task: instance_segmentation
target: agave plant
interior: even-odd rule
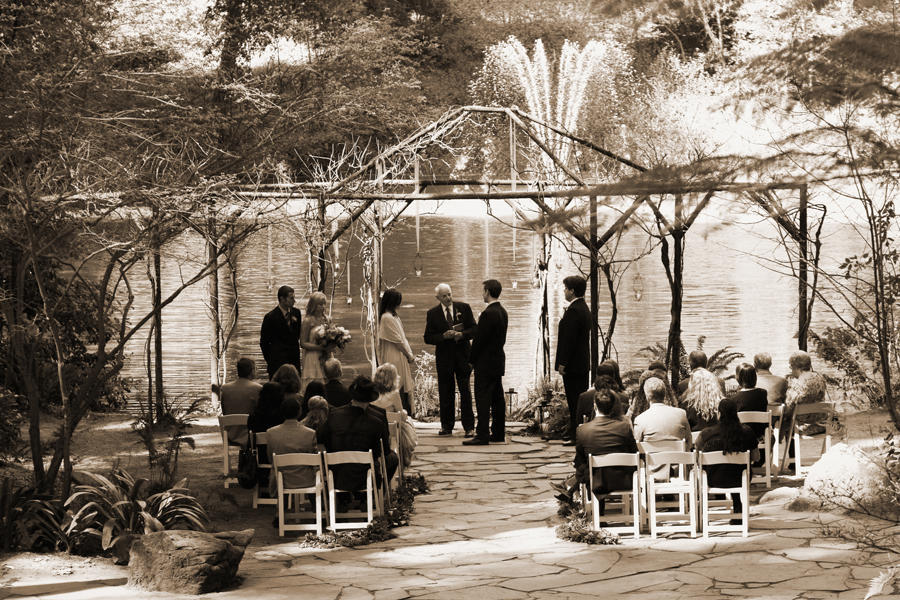
[[[90,541],[100,541],[100,546],[104,551],[113,549],[120,561],[127,561],[128,550],[134,537],[151,532],[178,528],[204,530],[208,521],[206,512],[186,488],[186,480],[182,480],[174,488],[146,497],[147,479],[141,478],[136,480],[124,470],[115,469],[109,478],[97,474],[87,473],[81,474],[88,482],[77,486],[65,504],[73,513],[66,532],[77,545],[85,545]]]
[[[10,480],[6,477],[0,487],[0,551],[23,550],[44,550],[69,549],[68,537],[62,527],[65,513],[60,502],[48,496],[39,495],[31,487],[19,487],[13,488]]]

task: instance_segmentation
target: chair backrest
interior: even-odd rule
[[[254,446],[267,445],[267,432],[254,432],[253,434]],[[258,465],[265,466],[270,466],[269,457],[267,453],[265,455],[259,454],[257,457]]]
[[[399,445],[399,423],[389,422],[388,426],[389,428],[389,435],[391,443],[392,449],[395,442]]]
[[[659,451],[646,454],[647,465],[651,467],[659,465],[679,464],[688,465],[693,465],[695,462],[695,455],[693,452],[681,451]]]
[[[701,432],[702,431],[693,431],[691,432],[692,438],[692,442],[696,445],[697,440]]]
[[[320,453],[286,453],[284,454],[277,454],[273,455],[273,464],[276,470],[280,468],[295,466],[304,466],[321,467],[321,457]]]
[[[799,404],[795,406],[794,411],[795,416],[811,414],[825,414],[830,417],[835,412],[834,403],[832,402],[818,402],[816,403]]]
[[[255,432],[254,435],[255,443],[258,445],[263,444],[267,444],[267,432]]]
[[[781,404],[769,404],[768,409],[773,417],[783,417],[784,406]]]
[[[639,451],[645,454],[661,452],[681,452],[685,451],[685,440],[656,440],[654,441],[642,441],[637,443]]]
[[[218,416],[218,420],[220,427],[241,426],[246,426],[250,415],[241,413],[235,413],[231,414]]]
[[[353,451],[325,452],[324,456],[326,468],[336,465],[345,464],[366,464],[374,469],[374,463],[373,454],[370,449],[369,451]]]
[[[396,411],[386,411],[386,415],[388,423],[398,423],[403,420],[403,416],[402,412]]]
[[[765,411],[741,411],[737,413],[741,423],[749,423],[766,424],[771,427],[771,422],[772,414],[770,410]]]
[[[637,467],[639,464],[639,459],[640,455],[637,453],[612,453],[604,455],[589,455],[589,459],[590,467],[595,468],[599,467],[620,466],[632,466]]]
[[[721,451],[716,451],[704,452],[702,451],[698,453],[699,457],[698,462],[701,466],[720,464],[730,464],[749,465],[750,456],[750,452],[746,451],[726,454]]]

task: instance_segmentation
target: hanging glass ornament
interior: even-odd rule
[[[417,251],[413,264],[416,277],[421,277],[423,269],[423,260],[420,253]]]
[[[644,293],[644,285],[643,278],[640,272],[636,271],[634,276],[632,280],[632,290],[634,299],[639,302],[641,301]]]

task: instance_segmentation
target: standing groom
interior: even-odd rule
[[[483,299],[487,306],[479,317],[471,349],[470,362],[474,367],[474,387],[477,416],[475,437],[464,441],[463,445],[487,445],[490,441],[505,442],[505,406],[502,383],[502,377],[505,372],[505,356],[503,348],[505,343],[508,324],[507,312],[498,301],[502,290],[501,283],[493,278],[483,282]]]
[[[273,310],[266,314],[263,320],[260,333],[260,346],[267,365],[269,380],[281,365],[288,364],[294,365],[299,374],[301,372],[299,340],[301,327],[301,314],[299,309],[294,308],[295,300],[295,291],[289,286],[281,286],[277,291],[278,305]]]
[[[475,423],[470,385],[471,368],[469,364],[470,344],[476,325],[471,308],[467,303],[453,301],[450,286],[444,282],[435,287],[435,297],[440,303],[427,312],[424,340],[427,344],[435,345],[435,359],[438,382],[441,428],[439,435],[451,435],[455,420],[455,388],[459,387],[461,421],[466,437],[472,437]]]
[[[591,313],[585,302],[586,280],[580,276],[567,276],[563,281],[565,300],[569,302],[559,323],[555,367],[562,378],[570,416],[570,425],[566,445],[575,445],[575,433],[578,426],[576,409],[579,395],[588,389],[590,369],[590,343]]]

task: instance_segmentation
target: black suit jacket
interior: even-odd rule
[[[503,348],[505,344],[508,324],[508,317],[507,312],[499,302],[493,302],[486,307],[479,317],[470,353],[470,362],[479,374],[491,377],[500,377],[505,374],[505,354]]]
[[[576,451],[574,461],[577,479],[581,482],[588,484],[587,461],[588,454],[601,455],[615,453],[633,453],[638,450],[631,428],[626,420],[615,419],[600,415],[589,422],[578,426],[576,433]],[[631,476],[635,469],[631,467],[606,467],[594,469],[594,491],[602,493],[615,490],[627,489],[631,487]]]
[[[468,362],[470,354],[470,343],[476,328],[476,323],[470,305],[462,302],[452,302],[455,316],[455,323],[448,323],[446,317],[443,304],[439,304],[427,312],[424,339],[425,343],[435,345],[435,353],[436,367],[440,370],[443,366],[452,367],[455,357],[460,356],[464,362]],[[443,338],[443,334],[457,323],[462,324],[463,339],[456,341]]]
[[[330,379],[324,383],[325,391],[325,397],[331,407],[339,407],[349,404],[351,397],[347,388],[340,380],[334,379]]]
[[[557,349],[554,369],[558,371],[560,366],[564,366],[567,374],[583,374],[590,371],[590,345],[591,313],[583,297],[572,300],[559,322],[558,330]]]
[[[263,320],[260,332],[260,347],[267,365],[267,371],[270,376],[283,364],[292,364],[300,370],[300,348],[299,341],[302,315],[299,310],[292,307],[290,312],[292,321],[289,325],[280,307],[276,306],[273,310],[266,314]]]
[[[384,428],[376,413],[349,404],[331,410],[321,433],[327,452],[352,451],[365,451],[372,450],[377,472],[377,461],[381,453],[381,443]],[[335,486],[340,489],[360,490],[365,488],[365,479],[366,467],[359,465],[338,465],[333,468]]]
[[[748,390],[740,390],[731,397],[737,406],[738,412],[745,411],[755,411],[764,412],[768,410],[767,393],[765,389],[759,387]],[[760,439],[765,433],[766,425],[761,423],[752,423],[748,425]]]

